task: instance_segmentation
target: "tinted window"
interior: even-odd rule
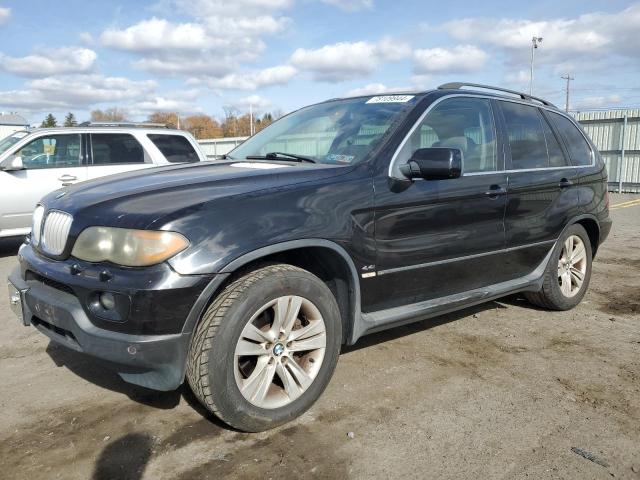
[[[29,143],[20,149],[16,154],[21,157],[24,167],[28,169],[56,168],[81,166],[81,136],[77,134],[72,135],[53,135],[39,138]]]
[[[559,114],[553,113],[548,113],[552,121],[562,137],[569,152],[570,158],[573,165],[590,165],[592,161],[592,153],[589,145],[582,134],[574,124],[567,118]]]
[[[560,167],[568,165],[562,149],[558,140],[545,119],[543,117],[542,121],[542,125],[545,138],[547,151],[549,159],[549,167]]]
[[[91,134],[93,161],[93,165],[145,163],[145,154],[143,148],[133,136],[128,134]]]
[[[175,163],[184,162],[196,162],[200,160],[197,153],[187,138],[180,135],[154,134],[149,134],[148,137],[157,147],[169,162]]]
[[[495,131],[493,116],[489,100],[476,98],[460,98],[442,101],[427,114],[422,123],[411,135],[399,154],[396,166],[407,162],[415,151],[420,148],[456,148],[461,150],[463,154],[464,172],[493,171],[497,170]]]
[[[513,169],[520,169],[543,168],[548,166],[547,147],[542,128],[541,118],[536,107],[509,102],[501,102],[510,148]]]
[[[16,143],[29,134],[24,131],[20,131],[12,134],[6,137],[0,141],[0,154],[3,153]]]
[[[368,158],[369,154],[383,141],[385,135],[394,124],[413,108],[420,97],[412,95],[384,95],[373,97],[360,97],[326,102],[303,108],[279,119],[244,142],[227,156],[232,159],[242,159],[251,156],[261,156],[273,152],[281,152],[312,157],[317,163],[338,164],[355,164]]]

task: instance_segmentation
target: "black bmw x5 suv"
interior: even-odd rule
[[[264,430],[291,420],[309,408],[328,384],[343,344],[353,344],[363,335],[522,291],[533,304],[555,310],[571,309],[581,301],[589,283],[593,256],[610,231],[606,171],[598,151],[572,118],[545,101],[522,93],[458,82],[425,92],[331,100],[290,113],[243,143],[222,161],[165,167],[108,177],[57,191],[44,198],[34,213],[32,232],[19,252],[19,266],[9,278],[10,301],[23,322],[71,349],[113,362],[124,381],[159,390],[177,389],[185,378],[203,405],[233,427],[248,431]]]

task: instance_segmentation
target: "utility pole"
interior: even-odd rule
[[[251,137],[254,133],[254,129],[253,114],[252,105],[250,102],[249,106],[250,122],[250,135]]]
[[[542,43],[543,39],[542,37],[533,36],[532,39],[531,51],[530,70],[530,77],[529,94],[532,95],[533,93],[533,88],[534,68],[535,50],[538,49],[540,43]]]
[[[566,94],[565,111],[567,112],[569,111],[570,101],[570,81],[575,80],[575,78],[570,76],[568,73],[567,76],[563,76],[560,78],[566,80]]]

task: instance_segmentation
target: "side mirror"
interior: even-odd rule
[[[12,155],[3,162],[0,166],[0,170],[7,171],[12,171],[23,170],[24,168],[21,156]]]
[[[400,167],[400,171],[409,179],[421,178],[427,180],[438,180],[460,178],[462,170],[462,154],[461,150],[453,148],[423,148],[415,151],[408,162]]]

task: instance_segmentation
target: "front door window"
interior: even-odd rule
[[[73,167],[77,167],[81,165],[81,136],[78,134],[63,134],[41,137],[36,139],[26,145],[19,150],[16,155],[22,158],[23,165],[27,170],[39,169]]]

